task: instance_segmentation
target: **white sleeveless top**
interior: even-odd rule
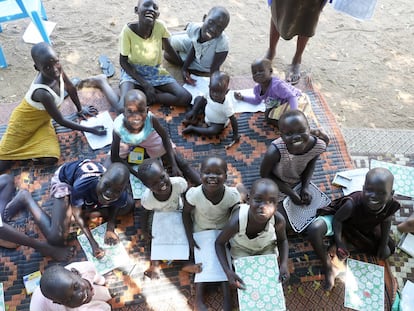
[[[54,102],[58,108],[59,108],[62,103],[64,100],[64,84],[63,77],[64,76],[60,75],[60,94],[56,94],[54,90],[52,89],[47,85],[34,83],[37,77],[33,81],[28,91],[25,96],[25,99],[28,104],[34,108],[40,110],[46,110],[44,106],[41,102],[37,102],[32,99],[32,96],[35,90],[40,89],[44,89],[48,91],[53,97],[54,98]]]

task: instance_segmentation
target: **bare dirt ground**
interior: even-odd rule
[[[414,7],[410,0],[391,1],[391,0],[378,1],[373,19],[366,21],[358,21],[349,16],[336,12],[328,3],[321,16],[316,34],[310,41],[304,54],[302,70],[310,74],[314,83],[324,95],[342,127],[400,128],[414,129],[414,57],[412,40],[414,31]],[[50,21],[58,23],[51,36],[65,70],[70,76],[83,78],[99,73],[98,56],[105,53],[116,66],[117,74],[109,80],[115,88],[119,79],[118,46],[118,36],[124,24],[135,19],[134,8],[136,1],[114,1],[74,0],[70,2],[51,0],[43,0]],[[214,5],[224,5],[231,13],[231,22],[226,32],[230,38],[230,53],[223,68],[233,76],[250,75],[250,65],[253,60],[264,55],[268,42],[270,11],[265,0],[248,2],[232,0],[213,1],[205,0],[173,0],[165,1],[159,0],[161,17],[173,30],[182,29],[188,21],[201,21],[204,14]],[[2,24],[3,31],[0,35],[0,41],[9,64],[8,69],[0,69],[0,104],[17,103],[23,97],[35,75],[30,54],[31,45],[23,42],[22,36],[29,22],[28,19]],[[280,41],[274,63],[275,73],[282,76],[294,53],[296,39],[289,41]]]

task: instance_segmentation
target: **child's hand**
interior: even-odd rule
[[[149,84],[147,84],[144,88],[145,94],[147,98],[147,105],[151,105],[155,103],[156,99],[156,92],[153,86]]]
[[[100,125],[98,126],[96,126],[92,127],[92,129],[91,133],[96,134],[94,135],[102,136],[106,135],[107,131],[107,130],[104,126]]]
[[[117,234],[115,232],[111,231],[106,231],[104,239],[104,243],[110,245],[115,245],[119,243],[119,238]]]
[[[284,283],[288,281],[290,277],[290,275],[288,269],[286,265],[282,265],[280,266],[279,281],[283,283]]]
[[[303,205],[303,203],[301,198],[296,192],[289,195],[289,196],[292,202],[296,205]]]
[[[241,93],[239,92],[234,92],[234,96],[236,100],[240,100],[243,101],[243,97]]]
[[[308,188],[309,187],[303,187],[301,191],[301,198],[302,204],[307,205],[309,205],[310,204],[312,200],[312,196]]]
[[[98,114],[98,109],[95,107],[91,105],[90,106],[84,107],[82,107],[82,110],[77,113],[79,117],[85,119],[90,116],[94,116]]]
[[[190,74],[187,70],[183,70],[182,73],[182,75],[184,82],[193,86],[197,85],[196,84],[196,80],[192,79]]]
[[[92,250],[93,252],[93,256],[98,259],[98,260],[103,258],[105,256],[105,252],[102,248],[98,247],[98,248]]]
[[[227,274],[229,284],[234,287],[240,289],[245,290],[245,285],[243,281],[234,271],[230,270],[229,270]]]

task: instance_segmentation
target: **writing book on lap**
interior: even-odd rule
[[[344,305],[345,307],[363,311],[370,310],[384,310],[384,267],[369,263],[348,258],[347,261],[347,268],[345,286],[345,296]]]
[[[182,212],[178,211],[174,212],[154,212],[152,224],[152,235],[153,237],[151,243],[151,260],[189,260],[189,246],[185,231],[184,225],[182,219]]]
[[[84,132],[86,138],[90,147],[94,150],[100,149],[112,143],[113,131],[113,121],[108,111],[105,111],[98,114],[97,116],[88,118],[87,120],[81,120],[80,123],[83,126],[90,127],[99,126],[103,126],[107,129],[106,135],[102,136],[95,135],[88,132]]]
[[[77,237],[80,244],[88,260],[93,263],[96,269],[99,274],[103,275],[115,269],[128,264],[130,260],[128,254],[125,249],[121,241],[115,245],[108,245],[104,243],[104,239],[107,227],[107,223],[103,223],[103,224],[91,230],[93,236],[100,247],[105,251],[105,255],[102,259],[98,259],[93,256],[92,248],[86,236],[82,234]]]
[[[320,191],[318,187],[312,183],[310,183],[309,188],[312,198],[312,202],[308,205],[297,205],[293,203],[290,197],[286,197],[283,202],[283,206],[286,212],[289,222],[291,226],[294,231],[299,233],[303,231],[312,221],[315,218],[317,209],[324,207],[330,204],[331,201],[327,195],[321,191]],[[300,184],[294,188],[295,193],[299,193],[301,188]]]
[[[194,251],[195,263],[202,263],[202,271],[195,274],[194,283],[204,282],[218,282],[227,281],[227,277],[223,270],[221,265],[216,254],[215,247],[215,241],[221,230],[207,230],[202,232],[193,233],[194,239],[200,248],[200,249],[194,247]],[[229,255],[227,252],[228,257],[229,259]]]
[[[279,281],[279,271],[277,257],[274,253],[268,255],[250,256],[241,258],[234,260],[234,265],[236,273],[239,275],[245,284],[245,289],[243,290],[238,289],[239,311],[249,311],[264,310],[279,311],[286,310],[285,299],[282,285]]]

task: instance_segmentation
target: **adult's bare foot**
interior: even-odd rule
[[[107,83],[107,78],[105,74],[100,74],[95,76],[94,76],[81,80],[78,85],[78,89],[85,87],[100,88],[103,83]]]

